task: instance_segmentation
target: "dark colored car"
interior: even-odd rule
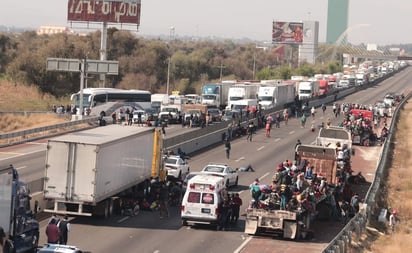
[[[222,119],[222,114],[220,110],[216,108],[209,108],[208,110],[207,108],[207,113],[210,115],[211,119],[211,121],[216,122],[221,121]]]

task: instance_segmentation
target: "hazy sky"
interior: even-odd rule
[[[191,0],[141,0],[141,14],[139,35],[169,35],[171,27],[174,27],[175,35],[180,36],[186,35],[195,36],[214,36],[232,39],[245,38],[261,41],[271,41],[272,21],[291,21],[314,20],[319,21],[320,27],[319,41],[323,43],[326,39],[327,0],[257,0],[253,1],[237,0],[211,0],[207,1]],[[398,43],[412,43],[412,35],[409,22],[412,12],[412,0],[351,0],[349,10],[349,27],[359,27],[352,30],[348,36],[349,41],[354,44],[365,43],[375,43],[379,45],[384,45]],[[37,28],[41,25],[52,25],[67,26],[67,0],[41,0],[35,1],[25,0],[21,1],[4,0],[0,8],[0,25]]]

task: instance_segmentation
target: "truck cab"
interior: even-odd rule
[[[5,168],[0,168],[0,194],[0,204],[1,208],[0,217],[0,226],[2,226],[12,243],[13,247],[11,251],[17,253],[30,252],[28,251],[34,252],[38,246],[39,238],[39,225],[38,221],[34,219],[33,213],[30,209],[30,193],[26,184],[19,180],[19,176],[17,170],[11,165]]]

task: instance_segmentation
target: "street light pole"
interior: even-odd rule
[[[169,95],[169,91],[170,77],[171,58],[170,54],[168,58],[167,76],[167,84],[166,91],[167,95]],[[169,39],[169,43],[174,37],[175,28],[172,25],[170,28]]]

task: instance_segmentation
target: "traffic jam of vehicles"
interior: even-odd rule
[[[164,128],[172,124],[180,124],[186,128],[203,127],[220,123],[226,120],[233,122],[234,129],[221,139],[229,140],[248,134],[252,129],[245,128],[239,123],[255,118],[258,123],[253,129],[264,127],[269,120],[264,111],[287,108],[291,114],[311,116],[305,102],[328,96],[333,96],[345,88],[339,85],[340,81],[350,79],[345,72],[332,75],[317,75],[313,77],[293,77],[300,81],[284,80],[269,80],[257,82],[226,81],[216,84],[205,84],[200,95],[194,96],[151,94],[151,106],[141,109],[127,104],[110,115],[113,120],[112,124],[94,129],[71,133],[49,139],[47,145],[44,192],[44,198],[54,203],[52,207],[43,211],[63,216],[98,216],[107,218],[115,214],[133,216],[144,210],[165,212],[168,216],[167,206],[171,197],[173,205],[181,205],[181,221],[183,226],[209,224],[219,230],[226,230],[239,219],[242,202],[236,189],[239,183],[240,171],[225,164],[211,162],[198,172],[193,172],[190,166],[190,150],[164,150],[161,146],[162,138],[166,138]],[[337,220],[346,222],[358,212],[362,200],[351,187],[365,181],[361,173],[353,171],[352,158],[355,154],[353,145],[367,146],[380,145],[385,141],[393,108],[404,98],[403,94],[388,93],[373,105],[333,102],[331,106],[336,117],[340,115],[342,120],[336,127],[327,122],[319,127],[319,134],[313,144],[297,143],[293,148],[296,157],[280,159],[270,184],[263,184],[257,179],[249,185],[250,194],[246,211],[244,232],[251,235],[276,234],[288,239],[303,240],[313,237],[312,223],[316,220]],[[19,231],[19,226],[33,218],[31,213],[25,209],[24,201],[14,202],[18,194],[25,199],[23,183],[18,183],[18,173],[12,167],[2,169],[0,176],[10,180],[10,217],[2,217],[1,226],[7,229],[14,246],[33,250],[38,248],[39,237],[38,224],[32,221],[25,231]],[[367,85],[383,75],[378,69],[362,66],[363,76],[361,81],[348,81],[348,87]],[[30,244],[18,240],[22,234],[30,238]],[[53,252],[46,249],[58,246],[46,245],[42,252]],[[128,153],[120,152],[120,147],[127,147]],[[76,252],[82,252],[74,246],[67,246]],[[112,171],[118,164],[122,164],[120,170]],[[163,131],[153,131],[154,127],[161,127]],[[12,210],[25,210],[20,215]],[[166,196],[161,195],[164,189],[168,189]],[[15,191],[16,185],[20,187],[21,191]],[[123,127],[127,125],[145,127]],[[140,170],[129,170],[135,166]],[[225,114],[233,117],[225,119]],[[85,182],[94,182],[93,186]]]

